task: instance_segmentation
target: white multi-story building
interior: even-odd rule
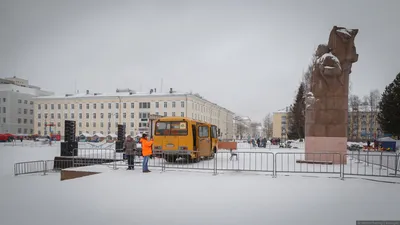
[[[34,110],[33,97],[40,96],[44,96],[53,95],[54,93],[42,90],[38,87],[30,85],[28,80],[22,79],[15,77],[10,78],[0,78],[0,133],[25,134],[34,134]]]
[[[149,131],[149,115],[174,116],[179,116],[191,118],[201,121],[208,122],[215,125],[219,128],[222,139],[233,139],[233,112],[226,109],[201,97],[200,95],[188,93],[176,93],[171,89],[169,93],[157,93],[152,91],[147,93],[137,93],[129,89],[119,90],[115,93],[110,94],[94,93],[87,91],[83,94],[69,94],[62,96],[49,96],[36,98],[34,102],[35,107],[35,117],[34,128],[35,132],[41,135],[48,134],[48,128],[43,125],[52,123],[56,125],[52,132],[59,133],[62,137],[64,134],[64,120],[76,120],[76,134],[88,133],[91,134],[100,133],[104,134],[113,133],[117,133],[117,124],[124,124],[126,128],[126,133],[132,135]]]

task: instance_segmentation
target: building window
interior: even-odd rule
[[[54,119],[54,113],[51,113],[50,115],[51,119]]]
[[[79,109],[82,110],[82,104],[79,104]]]
[[[40,136],[41,135],[41,131],[39,129],[38,131],[38,135]]]
[[[90,105],[88,104],[86,104],[86,109],[90,109]]]
[[[27,124],[27,119],[24,119],[24,124]]]
[[[24,130],[24,134],[27,134],[28,130],[28,129],[25,128]]]
[[[108,113],[108,118],[111,119],[111,113]]]
[[[119,117],[118,113],[115,113],[115,118],[118,119],[118,115]]]
[[[86,113],[86,119],[89,119],[89,113]]]
[[[93,113],[93,119],[96,119],[96,113]]]
[[[149,117],[150,113],[146,113],[140,112],[139,114],[139,118],[142,119],[147,119]]]
[[[185,102],[183,101],[181,101],[181,106],[182,108],[185,107]]]
[[[175,116],[175,112],[172,112],[172,116],[174,117]]]
[[[102,102],[100,105],[101,110],[102,109],[104,109],[104,104]]]
[[[74,113],[71,113],[71,119],[74,119]]]
[[[46,104],[44,104],[45,107],[44,107],[46,111],[48,109],[48,105]]]
[[[93,109],[96,109],[97,108],[97,104],[95,103],[93,103]]]
[[[64,109],[67,110],[68,108],[68,104],[64,104]],[[72,103],[71,108],[73,108],[73,104]]]
[[[105,118],[104,117],[104,113],[101,113],[100,116],[101,119]]]
[[[33,124],[33,119],[30,119],[30,124]]]
[[[30,134],[33,134],[33,129],[30,129]]]
[[[167,112],[164,112],[164,116],[166,117],[167,116]]]
[[[134,126],[134,122],[131,122],[130,125],[131,128],[135,127]]]
[[[41,110],[41,104],[38,104],[38,110]]]
[[[21,124],[21,118],[18,118],[18,124]]]
[[[81,129],[82,125],[82,122],[79,122],[79,126]]]
[[[131,103],[131,108],[134,108],[134,103]]]
[[[27,114],[27,109],[24,109],[24,114]]]
[[[104,123],[102,122],[100,122],[100,127],[104,127]]]
[[[176,102],[174,100],[172,103],[172,108],[175,108],[176,106]]]
[[[110,103],[108,103],[108,109],[111,109],[112,108],[112,104]]]
[[[71,109],[74,110],[75,107],[74,107],[74,104],[71,104]],[[66,109],[69,108],[66,106]],[[66,104],[67,105],[67,104]]]
[[[167,108],[168,105],[167,102],[164,102],[164,108]]]
[[[18,99],[18,103],[21,104],[22,102],[22,100],[20,99]]]
[[[125,120],[126,116],[126,113],[123,113],[123,117]],[[125,104],[125,103],[124,102],[124,104]]]
[[[3,98],[3,103],[7,102],[6,101],[6,98]]]
[[[38,124],[38,127],[41,127],[41,122],[38,122],[37,126]]]
[[[140,102],[139,104],[139,108],[150,108],[150,102]]]
[[[96,122],[93,122],[93,127],[96,127]]]
[[[131,117],[133,120],[134,116],[134,113],[131,113]]]
[[[181,112],[181,117],[184,117],[184,112]]]
[[[61,119],[61,114],[59,112],[57,115],[57,119]]]
[[[21,114],[22,113],[22,109],[20,108],[18,108],[18,114]]]
[[[155,108],[159,108],[159,102],[155,102]]]
[[[34,111],[33,109],[30,109],[30,115],[33,115]]]
[[[54,110],[54,104],[51,104],[51,110]]]
[[[126,103],[123,103],[123,108],[126,109]]]
[[[28,101],[26,100],[24,100],[24,104],[28,104]]]
[[[89,122],[86,122],[86,127],[89,127]]]
[[[22,131],[22,129],[20,128],[18,128],[18,133],[21,133]]]
[[[59,121],[57,124],[58,127],[61,127],[61,123]]]
[[[82,113],[79,113],[79,119],[82,119]]]
[[[41,115],[42,114],[38,113],[38,119],[41,119]]]
[[[59,111],[60,109],[61,111],[61,104],[59,104],[57,106]]]
[[[119,103],[115,103],[116,110],[117,109],[119,109]]]

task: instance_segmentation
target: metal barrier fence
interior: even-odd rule
[[[338,174],[342,179],[346,176],[367,176],[390,177],[400,177],[399,174],[400,155],[391,153],[349,153],[345,154],[333,153],[274,152],[253,151],[232,151],[220,150],[212,157],[204,157],[199,161],[188,160],[187,156],[178,158],[174,155],[167,152],[153,151],[154,156],[148,161],[148,168],[161,168],[162,171],[175,170],[200,170],[211,171],[216,174],[220,171],[232,171],[259,172],[265,174],[272,173],[273,177],[277,177],[278,174],[293,173],[311,173]],[[122,152],[118,152],[114,149],[104,148],[85,148],[83,149],[78,149],[78,155],[71,157],[72,159],[45,160],[26,162],[22,162],[14,164],[14,174],[17,175],[35,173],[45,173],[71,167],[82,167],[94,165],[104,165],[113,169],[124,168],[128,167],[128,161]],[[142,168],[143,157],[136,156],[134,162],[135,167]]]
[[[341,159],[341,155],[338,153],[300,153],[294,152],[290,153],[280,152],[275,154],[275,178],[278,173],[322,173],[337,174],[341,175],[341,168],[342,168],[340,163]]]
[[[343,154],[342,168],[343,172],[342,179],[347,175],[354,176],[367,176],[390,177],[398,177],[399,171],[400,154],[391,153],[383,154],[383,152],[379,153],[371,152],[372,153],[361,154],[358,151],[355,155],[352,151],[352,153]]]

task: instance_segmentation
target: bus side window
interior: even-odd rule
[[[196,138],[197,140],[196,126],[194,125],[192,125],[192,131],[193,135],[192,133],[193,139],[193,144],[195,150],[196,148]]]

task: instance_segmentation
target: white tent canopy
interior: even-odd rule
[[[107,137],[115,138],[119,137],[115,134],[111,133],[112,134],[108,134]]]
[[[92,135],[87,133],[83,133],[79,136],[83,136],[87,138],[88,137],[92,137]]]
[[[104,138],[106,136],[100,133],[95,133],[94,136],[96,136],[100,138]]]

